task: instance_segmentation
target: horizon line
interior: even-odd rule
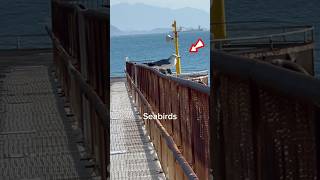
[[[176,8],[171,8],[166,6],[156,5],[147,4],[140,2],[131,3],[127,2],[118,2],[111,4],[110,2],[110,8],[113,8],[111,7],[117,5],[121,4],[134,5],[141,4],[147,6],[155,7],[159,8],[163,8],[167,9],[176,10],[187,8],[196,9],[196,10],[205,11],[203,12],[209,13],[210,11],[210,6],[208,10],[196,7],[192,7],[188,6]]]

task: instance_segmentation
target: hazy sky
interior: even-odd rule
[[[161,7],[165,7],[173,9],[188,7],[198,8],[199,9],[204,10],[207,12],[211,11],[210,10],[210,0],[111,0],[111,6],[115,4],[122,3],[128,3],[132,4],[137,3],[141,3],[149,5],[157,6]]]

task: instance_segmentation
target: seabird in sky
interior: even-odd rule
[[[177,62],[177,57],[179,57],[175,54],[171,55],[168,59],[164,59],[157,61],[145,63],[143,63],[151,67],[153,67],[157,69],[162,72],[166,72],[166,71],[170,74],[172,74],[170,67],[171,68],[175,66]]]

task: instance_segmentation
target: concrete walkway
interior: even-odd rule
[[[157,158],[155,150],[146,133],[142,120],[137,116],[137,112],[131,103],[125,84],[124,79],[118,79],[116,80],[111,80],[111,115],[110,129],[111,135],[110,139],[111,141],[111,155],[110,159],[111,163],[111,170],[110,172],[112,180],[151,180],[166,179],[161,168],[160,163]]]
[[[10,53],[0,53],[0,179],[5,180],[10,179],[14,180],[27,179],[39,180],[46,179],[91,179],[83,161],[80,161],[79,145],[75,143],[80,140],[72,127],[72,122],[65,114],[63,110],[63,103],[60,98],[56,95],[56,89],[52,81],[48,67],[51,63],[51,52],[43,51],[25,52],[14,52]]]

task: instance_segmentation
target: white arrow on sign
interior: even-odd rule
[[[192,44],[189,50],[190,53],[194,53],[198,52],[198,49],[203,48],[205,45],[201,38],[199,38],[197,42],[194,44]]]

